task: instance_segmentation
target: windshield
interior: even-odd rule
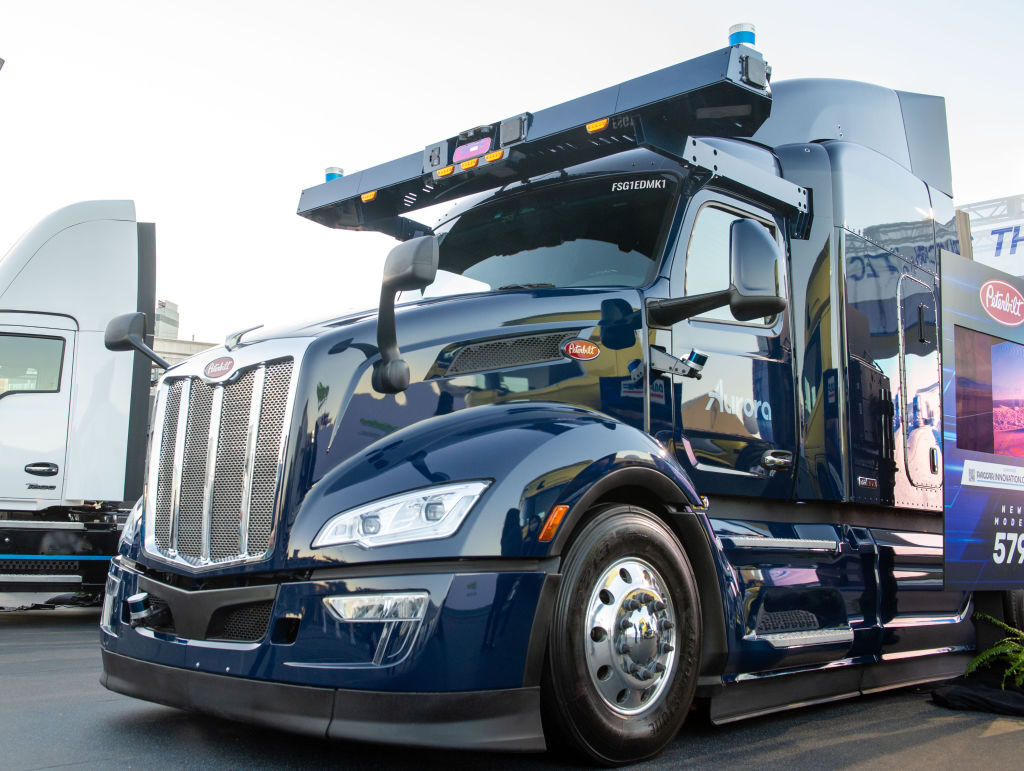
[[[662,232],[676,186],[668,176],[653,174],[608,176],[542,187],[484,203],[439,226],[436,230],[440,245],[438,280],[423,293],[427,296],[520,288],[611,286],[641,287],[651,280],[656,271]]]

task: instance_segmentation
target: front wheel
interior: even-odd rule
[[[628,505],[603,506],[578,533],[562,562],[562,581],[554,609],[543,688],[545,728],[549,746],[566,746],[605,766],[633,762],[656,755],[674,738],[685,719],[693,699],[697,679],[702,632],[700,607],[693,572],[682,546],[665,523],[646,510]]]

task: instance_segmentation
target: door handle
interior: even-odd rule
[[[26,465],[24,469],[27,473],[43,477],[56,476],[59,472],[59,468],[57,464],[45,462],[37,462]]]
[[[774,471],[792,468],[793,458],[792,452],[777,450],[768,450],[762,455],[760,463],[763,468],[770,471]]]

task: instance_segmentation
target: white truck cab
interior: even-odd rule
[[[149,402],[150,363],[142,357],[128,357],[106,350],[103,339],[106,322],[124,312],[143,311],[152,323],[155,299],[154,225],[137,222],[133,201],[91,201],[73,204],[50,214],[26,233],[0,261],[0,607],[32,606],[66,594],[88,595],[100,592],[107,562],[116,549],[118,512],[130,506],[141,493]]]

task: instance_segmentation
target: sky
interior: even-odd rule
[[[473,126],[546,107],[723,47],[731,24],[750,21],[757,26],[757,46],[773,69],[773,79],[834,76],[946,97],[956,204],[1024,193],[1024,106],[1014,34],[1024,26],[1024,3],[996,0],[969,5],[948,0],[811,4],[786,0],[717,3],[524,0],[515,3],[401,2],[178,0],[171,2],[0,0],[0,189],[0,255],[45,214],[81,199],[134,199],[139,220],[157,223],[157,297],[179,303],[182,338],[218,342],[237,328],[323,318],[376,305],[383,259],[395,242],[382,234],[334,231],[295,215],[301,189],[321,183],[326,166],[339,166],[349,173],[405,155]]]

